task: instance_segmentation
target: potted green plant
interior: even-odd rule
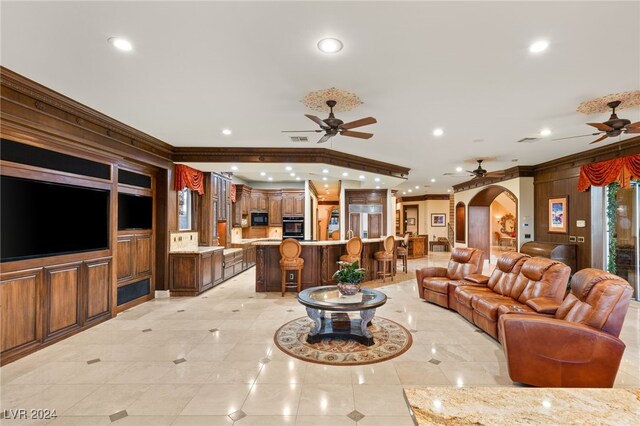
[[[342,261],[338,261],[339,269],[333,274],[333,278],[337,280],[338,282],[337,286],[340,293],[347,296],[354,295],[360,292],[360,284],[364,278],[365,270],[362,268],[358,268],[358,262],[356,261],[352,263]]]

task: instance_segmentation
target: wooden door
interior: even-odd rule
[[[42,311],[42,268],[3,274],[0,283],[0,348],[4,362],[10,354],[16,354],[22,349],[26,350],[30,347],[38,344],[42,337],[41,317]]]
[[[118,237],[116,249],[116,270],[118,282],[124,282],[133,278],[134,270],[134,256],[133,258],[134,250],[134,235],[120,235]]]
[[[259,196],[257,193],[251,195],[250,210],[252,212],[258,211],[259,209]]]
[[[80,262],[45,268],[45,303],[47,307],[45,322],[45,340],[79,327],[81,326],[81,318],[80,314],[81,306],[81,279]]]
[[[293,214],[295,215],[304,216],[305,212],[305,203],[304,194],[300,194],[302,195],[297,195],[294,199],[294,203]]]
[[[213,252],[213,281],[215,285],[223,280],[223,250],[217,250]]]
[[[379,238],[383,235],[382,228],[382,214],[368,214],[368,238]]]
[[[482,250],[484,253],[483,259],[488,259],[490,254],[490,206],[468,206],[468,247],[475,248]]]
[[[269,197],[269,226],[282,226],[282,198],[278,196],[279,197]]]
[[[152,252],[151,235],[137,235],[135,239],[135,264],[134,268],[136,277],[151,274],[151,264]]]
[[[285,216],[290,216],[294,215],[294,199],[292,196],[288,195],[283,195],[282,204],[282,215]]]
[[[266,195],[262,194],[261,194],[259,198],[259,211],[263,212],[267,212],[269,210],[268,203],[268,198]]]
[[[111,289],[111,258],[105,258],[85,262],[84,266],[85,270],[84,275],[84,301],[85,309],[84,320],[88,322],[106,315],[110,316],[111,304],[111,299],[110,295]]]
[[[353,231],[353,236],[357,236],[359,237],[361,236],[360,231],[360,222],[361,220],[360,213],[350,213],[349,218],[349,230]]]

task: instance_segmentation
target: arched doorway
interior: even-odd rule
[[[491,214],[491,206],[495,199],[502,194],[504,194],[515,203],[515,212],[517,212],[518,202],[517,198],[510,190],[498,185],[492,185],[485,188],[478,193],[469,201],[468,208],[468,247],[472,247],[480,249],[485,253],[485,258],[490,259],[491,253],[491,245],[494,235],[492,232],[492,221],[497,222]],[[518,246],[518,234],[517,217],[513,227],[513,239],[511,243],[516,249]]]

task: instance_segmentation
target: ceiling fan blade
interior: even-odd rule
[[[345,130],[346,131],[341,131],[340,134],[344,136],[354,137],[363,139],[367,139],[371,138],[374,134],[369,133],[353,131]]]
[[[311,132],[318,133],[324,131],[322,130],[305,130],[303,131],[280,131],[283,132],[291,132],[296,133]]]
[[[340,125],[339,128],[347,130],[350,129],[364,126],[377,123],[376,119],[372,117],[368,117],[361,119]]]
[[[589,144],[593,144],[601,141],[607,138],[608,136],[609,135],[605,134],[604,135],[592,142]]]
[[[326,134],[316,143],[323,143],[328,141],[333,135],[331,134]]]
[[[624,133],[631,134],[636,133],[640,133],[640,127],[638,128],[629,129]]]
[[[598,133],[594,133],[582,135],[569,137],[554,139],[551,140],[556,141],[568,139],[577,138],[589,136],[596,136],[603,132],[596,132]]]
[[[640,121],[638,122],[632,123],[627,125],[626,128],[629,129],[636,129],[640,128]]]
[[[613,128],[603,123],[586,123],[586,124],[596,128],[601,131],[605,131],[603,132],[614,130]]]
[[[317,124],[322,128],[324,129],[328,129],[329,127],[318,117],[313,115],[305,114],[306,117],[313,121]]]

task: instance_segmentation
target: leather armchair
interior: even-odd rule
[[[537,386],[554,387],[612,387],[625,347],[624,343],[618,338],[633,292],[632,286],[621,278],[597,269],[587,268],[576,273],[571,280],[571,292],[564,300],[552,319],[542,316],[505,314],[500,316],[498,324],[499,339],[506,355],[510,377],[516,382]]]
[[[449,281],[454,280],[461,280],[468,275],[481,273],[483,264],[483,251],[478,249],[457,247],[453,249],[447,268],[441,267],[428,267],[416,270],[419,297],[428,301],[444,307],[449,308]]]

